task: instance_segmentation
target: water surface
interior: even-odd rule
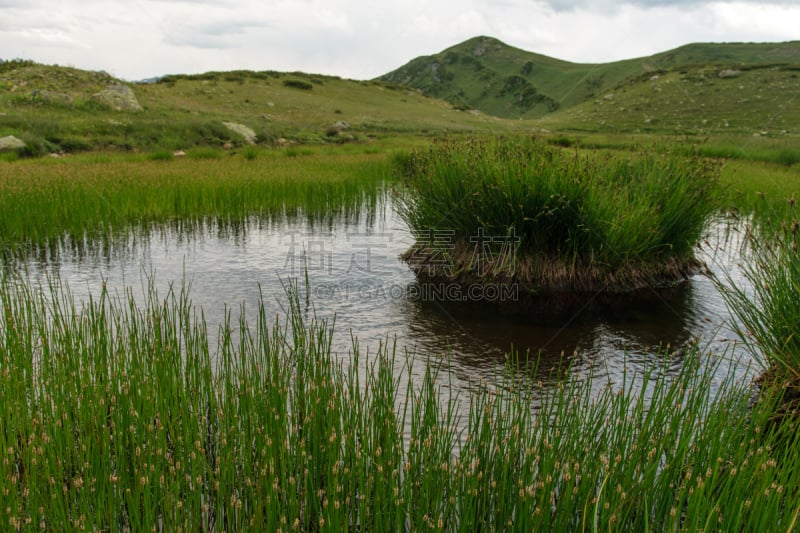
[[[374,353],[380,343],[396,343],[398,350],[424,362],[441,361],[452,370],[448,382],[458,393],[479,380],[490,380],[503,365],[511,349],[524,360],[540,357],[538,379],[558,369],[580,380],[592,374],[598,383],[618,386],[629,376],[667,354],[677,370],[687,349],[698,344],[709,357],[722,360],[714,382],[719,383],[731,370],[744,380],[754,375],[747,355],[735,345],[725,304],[708,276],[698,274],[669,295],[653,292],[650,298],[610,309],[577,307],[568,313],[555,316],[498,313],[494,308],[421,299],[414,275],[398,257],[414,240],[388,200],[360,214],[332,220],[311,222],[300,214],[266,221],[255,219],[232,226],[210,221],[188,227],[176,225],[138,233],[107,246],[62,246],[54,253],[27,258],[21,266],[34,278],[59,277],[79,300],[100,292],[101,282],[121,295],[128,286],[141,289],[151,279],[162,295],[170,284],[190,283],[193,303],[203,308],[211,336],[229,309],[235,316],[241,308],[254,314],[262,295],[268,314],[283,317],[286,298],[283,284],[296,277],[303,287],[308,273],[309,305],[319,318],[335,323],[334,347],[339,357],[348,361],[354,340],[362,347],[362,352]],[[745,283],[735,266],[739,244],[736,232],[715,221],[697,252],[713,272],[729,271],[738,283]],[[417,364],[414,373],[419,374],[425,365]]]

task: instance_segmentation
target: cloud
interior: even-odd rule
[[[604,62],[648,55],[696,41],[796,40],[798,36],[796,21],[800,19],[798,0],[715,0],[441,0],[407,0],[403,3],[385,0],[367,3],[357,0],[0,0],[0,50],[5,57],[21,57],[108,71],[127,79],[139,79],[166,73],[186,73],[235,69],[308,71],[364,79],[376,77],[421,55],[433,54],[476,35],[491,35],[519,48],[577,62]]]
[[[679,8],[687,8],[717,4],[726,4],[743,3],[769,5],[783,5],[790,6],[798,4],[796,0],[621,0],[539,0],[545,5],[558,12],[584,9],[594,11],[614,12],[625,6],[630,6],[644,8],[668,7]]]
[[[0,8],[22,8],[29,7],[33,5],[37,4],[37,2],[24,0],[0,0]]]
[[[236,48],[242,46],[243,36],[253,29],[265,31],[269,29],[269,24],[262,22],[243,20],[223,20],[211,22],[200,21],[192,22],[180,22],[173,28],[169,30],[162,36],[165,43],[176,46],[184,46],[207,49],[211,48],[222,49]]]

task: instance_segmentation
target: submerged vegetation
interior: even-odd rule
[[[0,283],[2,348],[0,352],[0,451],[0,512],[3,524],[14,530],[69,528],[77,530],[149,530],[157,525],[171,531],[308,530],[575,530],[794,530],[800,507],[800,477],[795,436],[782,439],[765,425],[772,406],[768,401],[749,408],[749,386],[728,379],[712,397],[708,367],[696,351],[685,358],[676,376],[658,362],[643,376],[630,375],[621,389],[593,391],[592,382],[567,382],[554,389],[541,389],[535,380],[521,380],[510,371],[459,400],[469,403],[468,420],[456,420],[453,398],[444,393],[434,367],[428,366],[420,380],[402,391],[392,346],[382,346],[362,370],[358,360],[365,357],[355,341],[350,363],[343,363],[330,351],[331,328],[301,306],[297,286],[288,285],[289,311],[284,323],[265,316],[263,304],[252,315],[221,325],[217,350],[209,346],[206,325],[185,288],[174,288],[161,298],[151,286],[143,303],[103,292],[80,306],[57,281],[40,288],[10,273]],[[413,372],[411,357],[400,372]]]
[[[624,292],[651,286],[669,285],[682,278],[698,266],[692,252],[710,216],[717,210],[715,191],[719,167],[709,160],[666,154],[642,154],[632,157],[588,155],[547,145],[536,140],[479,140],[443,142],[426,151],[395,159],[406,177],[406,189],[401,198],[401,214],[418,239],[405,258],[420,276],[466,283],[477,281],[520,281],[531,293],[581,291]],[[482,248],[499,245],[501,253],[475,261]]]

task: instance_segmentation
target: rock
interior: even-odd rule
[[[340,131],[346,130],[350,128],[350,124],[346,121],[342,120],[336,122],[332,127]]]
[[[180,150],[177,150],[173,152],[173,156],[176,157],[182,157],[186,156],[186,153],[184,151]]]
[[[227,142],[223,144],[223,149],[226,150],[231,150],[233,147],[232,143],[228,142]]]
[[[143,110],[134,93],[130,87],[123,85],[112,85],[106,89],[97,93],[92,96],[93,99],[117,111],[129,111],[134,112]]]
[[[0,151],[10,151],[14,150],[23,149],[26,147],[26,143],[12,135],[0,138]]]
[[[251,144],[255,144],[256,133],[250,128],[244,125],[230,122],[223,122],[223,124],[230,130],[240,135],[244,138],[247,143]]]
[[[721,78],[731,78],[738,77],[741,73],[741,71],[732,69],[724,69],[718,73],[718,77]]]

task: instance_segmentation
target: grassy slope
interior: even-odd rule
[[[155,84],[131,84],[145,111],[133,114],[106,109],[92,100],[91,95],[116,81],[104,74],[53,66],[0,64],[0,136],[15,135],[33,144],[39,154],[57,150],[76,151],[116,146],[128,149],[163,150],[185,149],[198,145],[244,144],[244,140],[221,125],[223,121],[243,123],[255,131],[261,144],[277,144],[281,138],[304,143],[353,141],[459,132],[499,134],[548,130],[576,136],[630,135],[639,140],[666,135],[693,136],[693,143],[711,135],[717,155],[774,160],[782,150],[796,151],[800,108],[793,95],[800,94],[800,66],[796,65],[800,43],[760,44],[695,44],[647,57],[606,64],[586,65],[571,63],[513,48],[491,38],[477,37],[434,56],[419,58],[385,77],[395,81],[358,81],[298,73],[232,71],[192,76],[174,76]],[[434,94],[482,111],[457,111],[452,103],[422,95],[421,90]],[[301,81],[312,88],[307,90],[285,86],[286,81]],[[351,127],[337,134],[332,125],[345,120]],[[734,69],[739,74],[720,78],[720,72]],[[420,90],[399,86],[398,82],[416,85]],[[431,64],[439,63],[436,83]]]
[[[539,118],[555,111],[556,123],[569,125],[588,124],[597,128],[609,124],[616,128],[620,118],[589,107],[611,93],[622,97],[613,102],[615,108],[638,106],[637,125],[641,126],[649,109],[646,99],[653,91],[650,79],[657,75],[665,80],[715,78],[719,83],[708,85],[699,96],[694,85],[661,86],[662,94],[654,100],[652,115],[671,102],[676,116],[702,116],[698,109],[689,105],[681,108],[681,100],[685,104],[718,102],[719,106],[734,107],[756,100],[780,102],[797,87],[796,69],[800,52],[800,42],[769,44],[692,44],[652,56],[602,64],[576,64],[521,50],[488,37],[477,37],[433,55],[418,58],[380,78],[417,88],[428,94],[508,118]],[[749,68],[766,65],[773,67],[749,70],[738,78],[718,79],[720,70]],[[722,82],[738,87],[741,81],[745,87],[734,92],[726,92]],[[691,98],[680,98],[687,92],[692,93]],[[575,106],[580,106],[574,113],[569,111]],[[752,123],[747,117],[739,121]],[[515,87],[508,91],[509,82]],[[771,91],[782,93],[780,98]],[[765,88],[768,94],[759,94]]]
[[[518,125],[476,112],[465,113],[440,100],[432,99],[413,91],[376,82],[358,81],[296,73],[217,73],[195,77],[176,77],[156,84],[130,84],[143,108],[143,112],[121,112],[105,108],[92,100],[91,95],[117,81],[102,74],[55,66],[32,65],[0,73],[0,136],[13,135],[42,144],[47,152],[61,148],[70,151],[104,147],[111,144],[128,148],[151,149],[176,149],[205,144],[220,145],[227,141],[242,143],[243,139],[222,126],[223,121],[243,123],[255,131],[262,142],[273,143],[282,138],[307,142],[351,140],[393,134],[470,131],[507,132],[519,129]],[[344,120],[351,126],[341,135],[333,138],[332,125]],[[310,83],[310,91],[283,85],[288,79]]]
[[[587,131],[649,132],[669,132],[691,134],[728,133],[785,135],[793,132],[800,121],[800,105],[795,96],[800,90],[800,68],[777,66],[739,70],[737,75],[720,78],[720,67],[704,66],[655,74],[628,82],[611,91],[544,119],[543,123],[555,129],[575,129]]]

